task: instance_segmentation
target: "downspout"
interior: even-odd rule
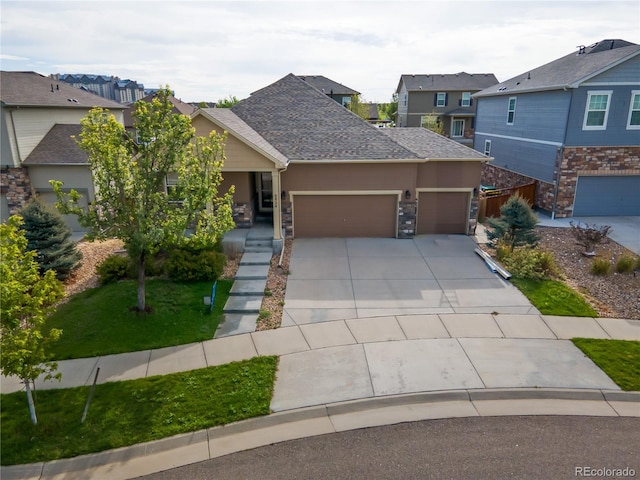
[[[283,243],[277,267],[282,271],[282,264],[285,247],[286,235],[286,231],[283,239]],[[282,181],[281,176],[282,172],[286,171],[288,167],[288,162],[283,169],[278,169],[278,177],[280,189],[282,189]],[[282,198],[280,198],[279,207],[280,223],[280,227],[282,230]],[[280,196],[280,192],[278,192],[278,196]]]

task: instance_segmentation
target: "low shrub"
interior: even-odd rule
[[[615,271],[618,273],[628,273],[633,271],[637,262],[633,257],[629,256],[622,256],[617,259],[615,267]]]
[[[226,261],[225,255],[214,250],[203,250],[197,251],[185,249],[175,249],[170,252],[165,265],[166,274],[172,279],[184,281],[202,281],[206,280],[215,281],[222,275]]]
[[[601,258],[595,258],[592,263],[590,267],[590,272],[595,275],[600,275],[604,276],[609,274],[611,270],[611,263],[607,259]]]
[[[535,248],[521,247],[510,251],[505,247],[498,247],[497,255],[500,260],[513,276],[520,278],[535,279],[539,280],[559,276],[560,272],[552,253]]]
[[[103,285],[125,279],[130,277],[130,262],[128,257],[126,256],[116,254],[108,257],[99,264],[96,268],[96,272],[99,278],[99,282]]]

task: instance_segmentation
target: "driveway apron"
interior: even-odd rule
[[[538,313],[519,290],[490,271],[474,252],[476,245],[470,237],[453,235],[417,236],[410,240],[363,238],[335,239],[296,239],[293,245],[282,325],[297,325],[342,319],[395,315],[464,313],[485,313],[524,314]]]

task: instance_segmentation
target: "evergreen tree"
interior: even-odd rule
[[[500,209],[501,217],[497,218],[491,218],[488,220],[489,226],[493,229],[488,231],[487,235],[489,240],[489,244],[495,247],[499,243],[503,243],[510,247],[511,251],[515,247],[525,245],[534,246],[539,242],[539,238],[534,230],[538,220],[527,201],[518,195],[513,195],[509,199]]]
[[[37,199],[28,203],[20,212],[24,222],[23,229],[28,242],[27,250],[36,252],[35,259],[38,263],[42,273],[53,269],[56,273],[56,277],[60,280],[66,279],[73,270],[79,267],[82,254],[77,250],[76,245],[71,239],[71,231],[60,214],[55,210],[47,206]]]

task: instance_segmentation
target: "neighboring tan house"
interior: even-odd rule
[[[474,148],[496,159],[483,170],[483,183],[505,187],[537,180],[536,205],[558,217],[622,215],[640,215],[640,46],[623,40],[605,40],[582,48],[563,57],[484,90],[473,96],[477,102],[477,116]]]
[[[467,234],[474,231],[481,166],[488,157],[423,128],[376,128],[340,105],[299,77],[290,74],[257,92],[230,109],[200,109],[192,116],[197,135],[208,135],[211,130],[228,132],[221,193],[235,184],[234,215],[239,226],[251,226],[261,215],[274,225],[274,241],[281,242],[283,230],[294,237],[390,237],[405,238],[428,233]]]
[[[313,86],[343,106],[347,106],[352,101],[352,97],[355,96],[360,95],[360,92],[354,90],[346,86],[320,75],[304,75],[297,77]]]
[[[80,121],[92,108],[97,106],[110,109],[119,121],[123,122],[123,105],[77,88],[63,82],[58,82],[34,72],[17,72],[1,71],[0,75],[1,131],[1,153],[0,157],[2,220],[17,212],[34,193],[50,204],[55,203],[55,195],[49,183],[51,179],[63,181],[65,190],[76,189],[82,196],[82,203],[90,202],[95,194],[86,155],[70,136],[80,134]],[[74,231],[82,231],[75,216],[67,216],[67,222]]]
[[[402,74],[396,90],[398,101],[398,109],[396,125],[400,127],[430,127],[439,126],[443,129],[444,135],[462,143],[472,145],[475,125],[476,108],[472,95],[477,92],[497,83],[496,77],[492,74],[470,74],[462,72],[454,74]]]

